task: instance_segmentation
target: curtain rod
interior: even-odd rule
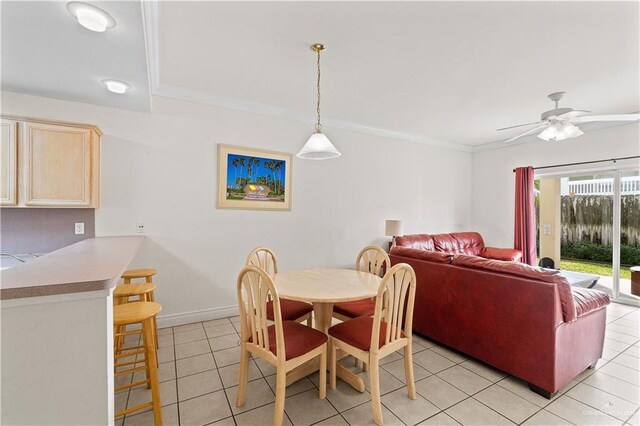
[[[629,156],[627,157],[623,157],[610,159],[600,160],[589,161],[569,163],[554,165],[535,167],[532,169],[537,170],[552,168],[569,166],[589,164],[612,161],[614,163],[620,160],[635,159],[640,158],[640,156]],[[517,171],[513,168],[513,172]]]

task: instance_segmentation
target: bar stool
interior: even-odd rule
[[[143,338],[143,345],[122,348],[122,352],[114,355],[114,373],[115,377],[146,370],[146,379],[115,387],[115,391],[146,384],[151,389],[152,401],[119,411],[115,414],[116,418],[146,408],[153,407],[155,426],[162,426],[161,403],[159,389],[156,352],[153,320],[162,309],[161,305],[153,302],[139,302],[137,303],[128,303],[114,306],[113,318],[115,328],[124,327],[128,325],[141,324],[141,330]],[[119,359],[143,354],[144,358],[140,360],[118,362]],[[139,333],[139,330],[115,333],[114,337],[119,338],[127,335]],[[121,371],[116,371],[118,367],[130,366],[134,367]],[[137,364],[145,364],[138,368]]]
[[[144,279],[146,284],[153,284],[153,276],[157,274],[157,270],[154,268],[143,268],[141,269],[133,269],[125,271],[122,276],[125,285],[135,284],[140,285],[136,283],[132,283],[132,280]],[[130,293],[137,289],[141,294],[130,294],[129,297],[135,296],[139,296],[139,300],[143,300],[142,296],[142,292],[146,295],[145,299],[146,301],[155,302],[155,284],[149,293],[145,292],[147,288],[143,286],[129,289]],[[157,323],[154,318],[154,329],[157,335]],[[128,297],[124,303],[127,303],[131,301]],[[117,293],[114,290],[114,301]],[[155,345],[158,345],[157,340]]]
[[[153,281],[152,277],[157,274],[157,270],[153,268],[146,268],[142,269],[134,269],[125,271],[122,275],[125,284],[130,284],[132,279],[139,279],[144,278],[146,283],[152,283]]]
[[[122,284],[115,287],[113,295],[114,301],[114,305],[121,305],[127,303],[132,302],[131,297],[137,297],[138,299],[132,301],[153,302],[153,293],[156,287],[154,283],[142,283],[140,284]],[[116,339],[116,343],[115,350],[119,354],[124,343],[124,337],[122,335]],[[126,330],[126,326],[119,326],[115,328],[117,333],[122,333]],[[157,337],[157,324],[154,317],[154,332]],[[155,339],[157,346],[158,344],[157,338]]]

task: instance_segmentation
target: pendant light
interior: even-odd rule
[[[317,43],[311,46],[311,49],[317,53],[317,122],[315,126],[315,131],[297,155],[297,157],[302,159],[321,160],[335,158],[339,157],[341,154],[321,131],[322,127],[320,120],[320,53],[326,48],[323,44]]]

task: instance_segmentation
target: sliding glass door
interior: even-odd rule
[[[614,246],[613,259],[613,267],[614,273],[618,278],[617,283],[614,279],[613,297],[622,302],[630,302],[636,305],[640,300],[640,283],[632,287],[632,273],[630,269],[634,266],[640,266],[640,175],[638,169],[634,170],[623,170],[615,173],[616,189],[614,197],[617,201],[616,212],[619,218],[617,231],[618,241]]]
[[[538,230],[538,258],[546,265],[552,265],[556,268],[594,277],[595,287],[608,293],[615,300],[640,306],[640,291],[633,291],[631,283],[631,267],[640,265],[640,177],[637,169],[620,170],[541,176],[536,185],[536,199]]]

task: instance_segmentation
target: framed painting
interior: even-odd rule
[[[291,177],[292,155],[287,153],[282,153],[242,147],[218,144],[218,208],[270,210],[291,210]]]

